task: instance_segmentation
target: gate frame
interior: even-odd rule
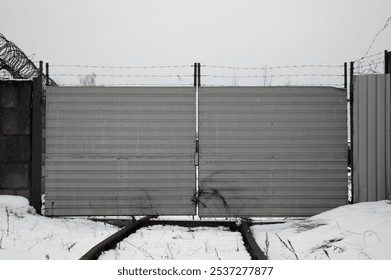
[[[196,171],[195,193],[194,197],[196,198],[195,209],[196,207],[196,215],[198,215],[198,207],[199,209],[198,200],[198,193],[199,173],[198,175],[199,161],[199,114],[198,108],[199,104],[199,89],[201,85],[201,63],[194,63],[194,85],[196,93],[196,128],[195,151],[194,155]],[[37,147],[41,140],[42,142],[42,120],[35,117],[35,121],[33,121],[33,126],[35,123],[35,137],[34,146],[38,148],[33,150],[37,151],[42,151],[41,146]],[[41,207],[36,206],[41,204],[41,189],[42,187],[41,182],[38,182],[37,175],[35,175],[34,186],[34,190],[40,190],[34,192],[34,204],[36,209],[40,214]],[[350,106],[350,113],[352,116],[353,93],[353,83],[351,82],[350,85],[350,92],[348,102]],[[348,156],[349,160],[353,161],[353,157],[352,124],[350,133],[351,135],[351,147],[348,151]],[[38,163],[39,161],[39,174],[42,174],[42,161],[42,157],[37,157],[36,152],[35,154],[33,162]],[[344,65],[344,87],[347,88],[347,62]],[[351,81],[353,80],[353,72],[354,62],[350,62],[350,77]],[[40,85],[42,85],[42,73],[43,68],[42,66],[42,62],[40,62],[40,74],[39,79],[41,80]],[[38,114],[42,109],[41,105],[35,104],[35,110]],[[49,68],[47,63],[46,66],[46,78],[49,79]],[[34,168],[35,164],[32,164],[34,170],[33,175],[38,173],[38,169]],[[42,86],[41,87],[41,100],[43,95],[42,92]],[[350,118],[350,122],[352,123],[354,119]],[[38,135],[41,135],[40,139],[38,141]],[[353,185],[352,187],[352,199],[353,197]],[[41,124],[39,127],[38,125],[41,120]],[[36,128],[40,127],[40,131]],[[353,172],[353,167],[350,171]],[[40,179],[42,175],[39,176]]]

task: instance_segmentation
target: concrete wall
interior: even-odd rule
[[[31,198],[31,106],[30,106],[32,87],[32,81],[0,81],[0,195],[18,195],[23,196],[29,199]]]

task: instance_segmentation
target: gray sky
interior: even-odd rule
[[[391,14],[391,0],[268,0],[199,0],[195,1],[179,0],[111,0],[0,0],[1,11],[0,22],[0,32],[16,44],[28,55],[36,54],[32,60],[42,60],[54,65],[61,64],[132,66],[192,64],[198,62],[209,65],[243,66],[245,67],[308,64],[341,64],[345,61],[355,60],[363,56],[375,35],[380,31]],[[391,24],[379,36],[370,50],[370,54],[391,49]],[[69,69],[53,68],[52,73],[76,73],[99,72],[99,69]],[[191,69],[185,69],[180,74],[192,74]],[[56,77],[65,82],[71,81],[64,77]],[[217,70],[212,74],[223,74]]]

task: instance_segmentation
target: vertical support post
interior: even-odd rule
[[[33,80],[32,103],[32,115],[31,138],[32,151],[31,156],[31,204],[35,209],[38,214],[41,214],[42,176],[42,102],[41,104],[43,93],[43,82],[42,78],[43,74],[43,63],[41,60],[39,63],[39,75]]]
[[[49,63],[46,63],[46,75],[45,79],[46,77],[45,82],[46,86],[49,86]]]
[[[197,85],[197,73],[198,73],[197,69],[197,65],[199,64],[195,63],[194,64],[194,87],[198,86]]]
[[[200,63],[196,63],[194,64],[195,70],[194,79],[196,98],[196,127],[195,148],[195,153],[194,157],[195,167],[195,179],[196,177],[195,186],[195,210],[197,217],[199,214],[199,201],[198,203],[199,195],[199,98],[200,76]]]
[[[350,62],[350,77],[349,98],[349,105],[350,111],[349,109],[350,123],[350,140],[349,159],[351,171],[351,199],[350,203],[354,204],[354,187],[353,174],[354,170],[353,157],[353,150],[354,146],[353,137],[353,132],[354,134],[353,127],[354,123],[353,122],[353,111],[354,91],[354,62]]]
[[[385,70],[385,74],[389,74],[390,72],[390,59],[391,59],[389,55],[389,52],[386,50],[385,49],[384,56]]]
[[[347,89],[348,78],[347,67],[347,62],[344,62],[344,88]]]
[[[201,63],[198,63],[198,86],[201,86]]]
[[[391,72],[391,52],[388,52],[387,55],[387,60],[388,58],[387,64],[388,74],[390,74]]]

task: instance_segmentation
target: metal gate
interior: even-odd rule
[[[199,87],[199,139],[200,143],[199,170],[199,216],[309,216],[347,203],[347,90],[327,87]]]
[[[194,147],[195,137],[195,88],[111,87],[47,87],[46,191],[45,206],[46,215],[146,215],[150,214],[171,215],[195,215],[195,207],[190,200],[194,193],[195,187]]]
[[[196,88],[184,87],[47,87],[46,195],[45,206],[47,215],[194,215],[198,204],[198,214],[205,217],[250,216],[309,216],[345,204],[347,200],[347,104],[346,90],[329,87],[199,87],[199,164],[198,189],[196,190],[195,166],[196,136]]]

